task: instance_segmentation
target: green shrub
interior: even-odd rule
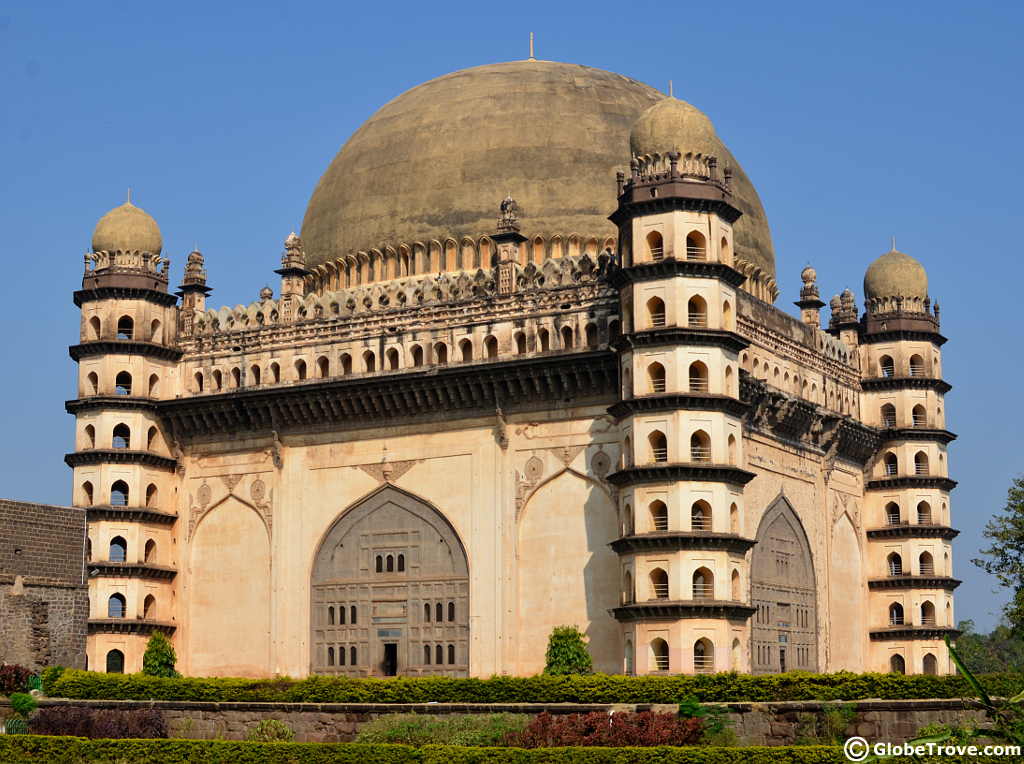
[[[10,735],[18,734],[23,735],[28,733],[28,723],[24,718],[16,717],[12,717],[5,720],[3,725],[5,734]]]
[[[553,629],[549,637],[545,658],[544,675],[563,675],[586,674],[592,673],[592,661],[586,646],[585,636],[580,632],[576,626],[561,626]]]
[[[48,696],[53,694],[54,686],[66,669],[62,666],[51,666],[44,669],[41,676],[41,690]]]
[[[631,677],[598,674],[524,677],[498,676],[487,679],[432,677],[379,679],[312,676],[306,679],[170,678],[89,672],[67,669],[55,683],[51,696],[71,698],[203,701],[220,702],[401,703],[445,702],[450,703],[679,703],[691,695],[703,702],[757,702],[803,700],[837,700],[929,698],[960,698],[974,692],[963,675],[949,676],[845,673],[817,674],[797,672],[769,675],[723,674]],[[993,696],[1012,697],[1024,688],[1024,675],[1003,673],[981,677]]]
[[[10,697],[10,704],[13,710],[24,719],[27,719],[33,711],[37,708],[38,704],[36,700],[32,695],[25,693],[13,693]]]
[[[248,733],[246,739],[254,742],[290,742],[294,737],[294,732],[289,725],[281,721],[274,719],[264,719],[255,725]]]
[[[358,743],[382,743],[416,745],[443,744],[466,746],[499,746],[508,733],[519,732],[527,726],[531,718],[528,714],[501,713],[497,714],[456,714],[441,716],[421,714],[387,714],[362,725],[354,741]]]
[[[162,632],[154,631],[149,638],[143,658],[143,674],[149,676],[174,678],[181,675],[175,670],[176,654],[170,642]]]
[[[236,741],[181,740],[89,740],[81,738],[15,735],[0,737],[0,762],[35,761],[62,764],[82,762],[146,762],[150,764],[166,764],[228,762],[239,764],[396,764],[403,762],[422,764],[615,764],[622,762],[633,764],[847,764],[841,748],[833,746],[714,748],[697,747],[611,748],[587,748],[583,747],[526,749],[429,746],[414,748],[409,746],[311,743],[255,743]],[[943,764],[1005,764],[1007,757],[972,758],[951,756],[940,759]],[[907,764],[909,758],[892,759],[892,764]]]

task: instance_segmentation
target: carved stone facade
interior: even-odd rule
[[[91,582],[90,665],[136,671],[149,632],[170,633],[185,673],[231,675],[527,674],[541,670],[550,629],[575,622],[588,636],[596,670],[608,672],[839,670],[950,671],[941,636],[953,631],[949,493],[944,422],[937,311],[930,311],[926,279],[903,254],[889,253],[869,268],[867,312],[859,318],[853,294],[837,295],[827,331],[820,329],[817,273],[803,270],[799,320],[774,306],[774,265],[743,260],[739,231],[752,191],[727,156],[679,149],[702,139],[684,129],[693,106],[668,101],[633,127],[645,149],[632,158],[623,144],[621,177],[604,192],[617,236],[543,244],[518,232],[539,210],[520,208],[504,188],[495,195],[496,229],[409,248],[371,243],[339,264],[289,234],[280,263],[279,298],[266,286],[249,306],[208,310],[205,257],[191,252],[177,297],[169,294],[156,222],[132,206],[101,222],[76,304],[82,309],[78,397],[66,406],[77,418],[73,502],[89,512],[89,537],[102,562]]]

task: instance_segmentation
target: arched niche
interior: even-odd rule
[[[751,603],[758,609],[752,617],[751,668],[753,673],[770,673],[793,670],[817,671],[817,654],[818,634],[815,578],[812,553],[803,527],[797,515],[785,497],[779,496],[764,514],[759,525],[751,562]]]
[[[269,536],[264,521],[256,511],[232,495],[203,515],[191,540],[191,557],[189,607],[189,673],[198,676],[231,676],[258,677],[270,675],[271,569]]]
[[[518,674],[536,674],[543,669],[548,637],[555,626],[575,625],[589,637],[588,649],[592,657],[595,672],[621,673],[623,649],[621,629],[608,610],[619,605],[620,567],[618,558],[608,545],[618,535],[615,506],[608,494],[596,483],[570,470],[566,470],[539,487],[530,497],[519,516],[517,544],[518,598],[519,621],[518,638]]]
[[[866,632],[864,621],[865,610],[861,553],[856,532],[848,515],[844,511],[832,528],[832,546],[829,591],[830,655],[828,671],[862,671],[864,664],[864,639]]]
[[[327,531],[315,555],[311,576],[310,624],[311,632],[310,673],[355,676],[424,675],[469,676],[469,566],[466,551],[454,528],[438,510],[423,499],[388,484],[365,497],[343,512]],[[426,661],[424,646],[430,646],[435,657],[437,645],[443,645],[444,662]],[[330,662],[328,649],[345,650],[350,660]],[[349,616],[331,623],[330,608]],[[355,648],[355,663],[350,659]]]

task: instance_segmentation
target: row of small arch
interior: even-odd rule
[[[686,326],[693,328],[708,328],[708,303],[701,295],[693,295],[688,299],[686,312],[687,320]],[[653,296],[645,303],[647,322],[647,328],[658,328],[667,326],[667,314],[665,301],[661,297]],[[728,329],[732,327],[733,316],[731,303],[727,300],[723,302],[723,327]]]
[[[690,510],[690,531],[713,531],[713,520],[712,507],[706,500],[700,499],[693,503]],[[650,525],[655,532],[666,531],[670,530],[668,506],[661,499],[656,499],[648,504]],[[631,506],[626,504],[623,510],[620,528],[621,536],[631,536],[635,531],[634,520]],[[733,502],[730,506],[730,533],[739,533],[739,509]]]
[[[934,604],[930,600],[926,600],[918,607],[918,614],[920,618],[920,625],[936,625],[936,612]],[[889,605],[888,609],[889,625],[894,626],[907,625],[905,618],[905,611],[902,603],[894,602]],[[947,625],[952,626],[950,622],[952,610],[948,602],[946,605],[946,615]]]
[[[126,423],[119,423],[112,428],[111,435],[111,445],[113,449],[131,449],[131,429]],[[161,443],[158,427],[152,426],[148,429],[145,450],[154,452]],[[88,423],[84,429],[86,440],[86,448],[92,449],[96,447],[96,431],[94,425]]]
[[[917,524],[933,524],[934,520],[931,505],[926,501],[921,500],[917,505],[916,510]],[[895,502],[888,502],[885,507],[886,525],[894,526],[902,524],[900,506]],[[943,502],[942,509],[944,515],[945,509],[945,505]]]
[[[710,436],[703,430],[696,430],[689,436],[689,461],[699,463],[711,463],[713,456]],[[668,439],[661,430],[653,430],[647,435],[648,449],[646,462],[651,463],[667,463],[669,459]],[[727,463],[736,465],[737,457],[737,441],[735,435],[729,434],[727,441]],[[624,467],[632,467],[632,449],[631,438],[626,435],[623,454]]]
[[[777,365],[772,368],[766,360],[762,362],[755,356],[751,363],[748,353],[741,355],[741,364],[746,367],[754,378],[770,382],[776,388],[799,395],[805,399],[818,402],[818,383],[794,373],[792,378],[788,370],[784,371]],[[837,392],[828,387],[824,387],[824,393],[821,403],[833,410],[843,413],[854,413],[857,408],[856,397],[852,390]]]
[[[115,536],[109,540],[107,562],[123,563],[127,561],[128,549],[128,544],[125,538],[121,536]],[[157,545],[154,539],[149,539],[145,542],[143,563],[152,563],[156,561]],[[87,539],[86,544],[86,556],[87,560],[92,561],[92,544],[91,539]]]
[[[931,474],[930,469],[930,461],[927,453],[923,451],[917,451],[913,457],[914,465],[914,469],[912,474],[919,476],[926,476]],[[888,451],[883,455],[884,474],[890,477],[899,475],[899,459],[893,451]],[[940,463],[944,459],[940,452],[939,457]]]
[[[415,275],[491,267],[496,250],[490,237],[482,236],[475,240],[464,236],[460,242],[450,238],[444,241],[432,240],[426,243],[421,242],[356,252],[313,267],[313,273],[306,280],[311,291],[329,291]],[[547,238],[538,234],[519,247],[520,264],[524,266],[531,261],[537,265],[550,258],[573,257],[583,254],[595,256],[602,250],[613,250],[617,244],[614,238],[605,238],[602,244],[595,236],[585,239],[575,234],[564,238],[558,235]]]
[[[109,505],[118,507],[130,506],[130,493],[128,484],[122,480],[117,480],[111,484],[109,495]],[[158,501],[158,487],[151,482],[147,487],[144,507],[156,508]],[[82,483],[82,491],[86,506],[93,506],[95,498],[93,485],[90,480]]]
[[[125,369],[116,374],[115,379],[114,394],[118,396],[131,396],[133,392],[133,381],[132,374]],[[99,395],[99,375],[95,372],[91,372],[86,377],[87,384],[86,393],[92,395]],[[152,398],[157,396],[159,392],[159,375],[151,374],[148,381],[148,396]]]
[[[310,366],[304,358],[293,362],[293,380],[322,379],[359,373],[369,373],[381,370],[393,371],[430,365],[447,365],[449,361],[449,343],[440,341],[433,343],[413,344],[408,349],[406,363],[402,362],[402,354],[397,347],[387,348],[378,369],[378,354],[369,348],[354,358],[351,353],[341,353],[335,366],[328,355],[319,355]],[[479,350],[470,338],[463,338],[455,344],[460,361],[493,360],[499,358],[499,345],[497,337],[488,334]],[[225,375],[219,368],[212,371],[195,371],[193,378],[195,392],[218,391],[225,389]],[[534,335],[535,344],[534,352],[548,352],[552,350],[552,331],[540,326]],[[558,349],[571,350],[577,348],[576,333],[573,327],[566,325],[557,334],[560,341]],[[596,349],[600,343],[598,324],[590,323],[584,328],[583,347]],[[513,337],[516,355],[528,354],[528,334],[519,330]],[[267,366],[268,376],[267,384],[279,384],[282,380],[282,368],[276,360]],[[250,368],[247,383],[253,385],[264,384],[262,366],[254,363]],[[242,387],[242,373],[240,367],[232,367],[227,378],[231,387]],[[619,321],[609,322],[607,339],[612,340],[619,336]]]
[[[907,375],[911,377],[922,377],[927,376],[927,368],[924,360],[922,356],[918,354],[913,354],[909,357],[906,368]],[[878,366],[881,377],[888,378],[896,377],[896,365],[893,359],[890,355],[882,355],[879,359]]]
[[[115,339],[122,340],[128,340],[141,339],[156,343],[161,342],[163,337],[162,330],[162,322],[158,319],[153,319],[150,324],[148,334],[137,337],[134,319],[128,315],[123,315],[117,320]],[[87,321],[90,330],[88,339],[93,340],[103,339],[101,319],[97,316],[93,316]]]
[[[699,567],[691,576],[690,598],[694,600],[715,600],[714,573],[706,567]],[[648,573],[649,593],[647,600],[672,600],[668,573],[662,567],[656,567]],[[627,605],[636,601],[636,595],[632,573],[628,569],[623,575],[622,604]],[[741,580],[739,571],[733,568],[730,579],[731,589],[730,593],[732,601],[742,602]]]
[[[127,603],[126,598],[121,592],[115,592],[108,597],[107,606],[107,618],[112,619],[123,619],[127,617]],[[144,598],[142,618],[149,619],[155,616],[156,604],[156,596],[149,594]]]
[[[887,572],[889,577],[898,577],[911,574],[904,570],[902,556],[896,552],[891,552],[886,559]],[[918,560],[918,571],[917,575],[924,576],[932,576],[936,575],[934,559],[933,555],[927,551],[919,553]],[[945,561],[948,565],[948,553]]]

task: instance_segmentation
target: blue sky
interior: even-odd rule
[[[1009,2],[795,3],[588,2],[540,3],[218,3],[130,4],[94,2],[7,2],[0,9],[0,229],[7,232],[0,343],[7,370],[0,378],[6,436],[0,440],[0,496],[57,503],[70,501],[71,476],[61,457],[72,445],[73,423],[62,402],[74,395],[74,368],[65,347],[77,340],[78,314],[71,301],[95,221],[134,188],[134,200],[159,220],[176,284],[187,252],[196,242],[206,255],[214,305],[250,302],[274,276],[283,238],[299,225],[314,185],[346,138],[383,103],[420,82],[460,68],[526,57],[529,31],[536,32],[538,57],[611,69],[674,93],[705,111],[757,186],[767,211],[777,253],[780,306],[792,311],[803,264],[814,263],[825,298],[850,286],[861,301],[863,269],[897,237],[898,247],[923,261],[942,309],[946,378],[955,386],[948,398],[948,426],[960,435],[951,452],[954,524],[963,531],[955,545],[958,615],[990,627],[1005,597],[968,561],[976,554],[985,520],[1003,504],[1010,478],[1024,471],[1019,451],[1020,295],[1024,274],[1019,254],[1022,101],[1024,5]]]

